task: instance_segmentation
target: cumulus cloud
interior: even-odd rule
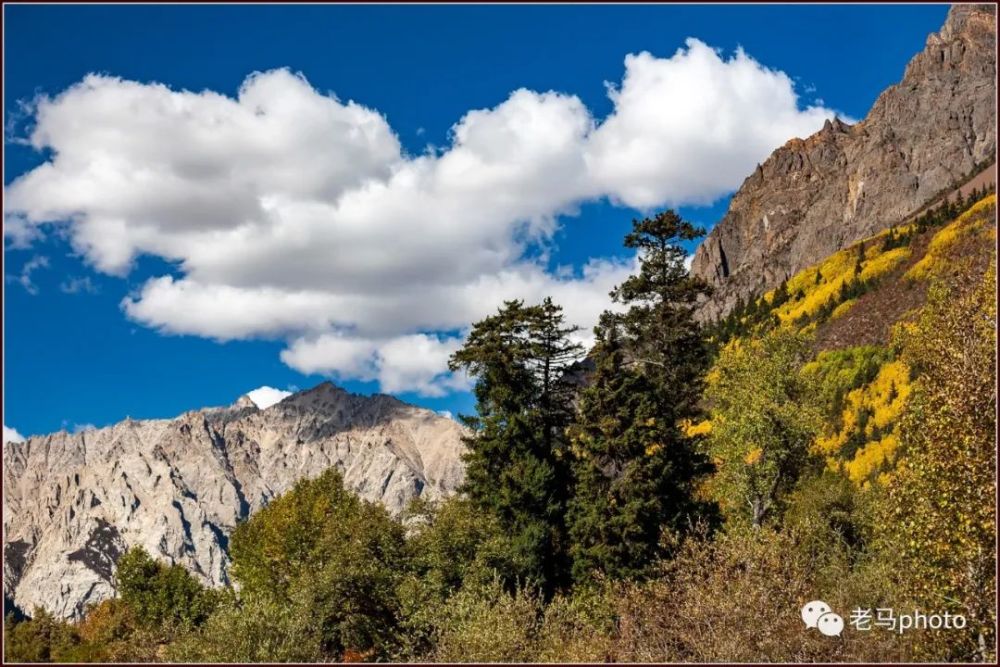
[[[279,402],[293,393],[264,385],[247,393],[247,395],[259,409],[266,409]]]
[[[9,442],[19,443],[25,441],[25,437],[21,435],[18,431],[3,424],[3,443],[5,444]]]
[[[792,80],[785,73],[766,68],[739,49],[733,57],[725,60],[718,52],[697,39],[691,39],[670,59],[657,58],[647,52],[625,57],[625,76],[620,86],[608,86],[615,110],[592,135],[587,152],[588,164],[604,193],[632,207],[643,208],[666,204],[706,204],[738,186],[758,162],[791,137],[804,137],[815,132],[832,113],[829,109],[813,106],[800,109]]]
[[[447,372],[447,358],[461,346],[462,338],[420,334],[405,335],[383,340],[353,337],[337,334],[323,334],[313,338],[298,338],[281,354],[281,358],[289,366],[306,374],[319,373],[347,379],[377,380],[382,390],[389,393],[413,391],[425,396],[441,396],[451,391],[468,389],[468,379],[462,375]]]
[[[565,306],[568,320],[584,327],[581,343],[608,302],[607,292],[634,269],[634,260],[594,259],[580,267],[549,271],[541,259],[563,217],[572,215],[582,203],[603,198],[634,208],[708,202],[730,191],[779,143],[817,130],[834,112],[820,107],[800,108],[793,81],[739,51],[729,59],[695,39],[667,59],[643,53],[626,57],[623,81],[608,87],[614,110],[603,120],[596,119],[576,95],[518,89],[493,108],[470,110],[453,125],[448,146],[413,156],[405,154],[392,128],[378,111],[316,91],[303,76],[282,69],[250,75],[233,98],[92,74],[60,94],[36,100],[31,146],[52,152],[49,159],[5,188],[5,227],[20,244],[48,224],[65,223],[74,248],[99,272],[124,276],[141,253],[174,261],[178,274],[153,277],[121,303],[127,318],[164,332],[220,339],[272,338],[288,341],[281,360],[301,372],[378,381],[384,391],[438,395],[466,387],[468,381],[447,372],[446,359],[461,343],[463,329],[507,299],[539,300],[548,295]]]
[[[25,218],[15,215],[5,216],[3,225],[4,241],[5,249],[27,249],[31,247],[32,243],[42,238],[43,234],[39,228],[34,224],[28,222]]]

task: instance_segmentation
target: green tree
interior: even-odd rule
[[[599,339],[591,354],[596,367],[581,397],[579,421],[570,430],[574,457],[575,487],[568,514],[574,580],[581,582],[591,581],[597,572],[613,578],[635,578],[643,576],[652,562],[663,553],[661,537],[662,529],[677,530],[692,522],[700,507],[691,499],[699,461],[675,423],[664,419],[655,387],[641,369],[628,364],[613,314],[606,313],[597,331]]]
[[[271,503],[235,529],[231,542],[232,575],[240,585],[240,602],[251,614],[253,609],[279,609],[283,623],[302,623],[295,627],[303,646],[318,646],[316,659],[339,659],[349,650],[374,658],[387,656],[393,649],[399,607],[396,590],[407,569],[403,527],[389,516],[383,507],[363,501],[343,487],[342,477],[332,468],[313,480],[301,480],[292,490]]]
[[[442,607],[446,606],[448,598],[464,587],[485,586],[497,578],[508,582],[516,579],[518,570],[513,560],[510,540],[496,516],[475,506],[467,497],[454,496],[444,501],[436,502],[415,499],[407,509],[403,520],[409,528],[406,550],[410,571],[399,586],[400,612],[400,639],[399,654],[392,656],[392,660],[423,661],[434,647]]]
[[[541,597],[531,588],[517,588],[511,591],[497,578],[487,583],[464,587],[438,609],[435,648],[431,655],[432,661],[447,662],[477,661],[484,662],[531,662],[536,656],[544,606]]]
[[[467,497],[453,496],[438,502],[415,499],[407,509],[404,520],[411,529],[406,545],[409,564],[413,573],[430,583],[442,600],[470,580],[485,584],[497,575],[507,579],[514,576],[514,565],[510,560],[509,538],[496,516],[478,509]]]
[[[692,278],[683,266],[685,253],[679,242],[697,238],[702,232],[669,211],[633,223],[633,229],[626,237],[625,246],[637,250],[641,269],[612,292],[613,299],[628,308],[623,314],[605,312],[595,332],[599,341],[591,354],[596,367],[580,400],[578,420],[572,429],[576,486],[569,513],[574,578],[585,581],[598,571],[612,577],[639,577],[662,551],[662,530],[676,532],[692,524],[706,508],[693,500],[695,482],[709,470],[706,459],[696,451],[695,442],[680,429],[680,422],[698,416],[703,374],[707,363],[707,350],[692,312],[695,301],[708,290],[702,282]]]
[[[133,547],[123,554],[116,566],[116,586],[119,597],[132,611],[136,622],[141,627],[167,630],[172,629],[187,629],[201,624],[210,614],[215,606],[217,595],[204,587],[182,566],[175,564],[169,566],[153,559],[142,547]]]
[[[26,662],[30,663],[49,662],[71,659],[80,644],[80,637],[73,626],[56,618],[44,609],[36,608],[31,619],[15,621],[12,614],[5,617],[4,638],[4,662]]]
[[[775,290],[770,305],[771,309],[775,309],[788,301],[789,295],[787,285],[787,279],[783,279],[779,286]]]
[[[798,372],[809,351],[808,337],[785,329],[778,329],[758,339],[728,346],[720,356],[706,394],[712,405],[712,431],[707,442],[718,467],[718,475],[714,481],[721,501],[730,517],[747,520],[758,528],[780,508],[783,498],[793,487],[810,462],[809,445],[817,433],[820,419],[807,383]]]
[[[173,662],[254,663],[301,662],[320,662],[330,660],[330,655],[326,652],[322,635],[315,627],[316,621],[310,609],[301,605],[292,605],[262,598],[251,598],[238,601],[231,599],[222,604],[204,625],[195,632],[184,635],[168,647],[167,658]]]
[[[494,514],[511,537],[511,547],[520,577],[550,592],[565,580],[565,508],[569,486],[569,469],[565,449],[565,431],[572,418],[572,387],[566,372],[579,357],[582,349],[568,339],[577,329],[566,325],[560,308],[547,299],[539,306],[525,306],[521,301],[507,301],[498,313],[475,324],[463,348],[457,351],[450,360],[451,370],[463,370],[476,379],[477,416],[463,418],[474,434],[466,440],[466,482],[463,489],[476,507]]]
[[[82,662],[153,662],[163,658],[162,648],[186,633],[182,629],[179,633],[176,628],[140,626],[133,609],[119,598],[111,598],[91,607],[75,628],[83,642],[73,653],[72,660]]]
[[[612,299],[627,308],[620,321],[622,343],[627,351],[629,364],[638,366],[659,394],[662,419],[673,421],[697,413],[701,394],[701,379],[707,366],[708,354],[700,328],[693,316],[694,304],[710,290],[703,281],[690,275],[684,266],[685,251],[680,243],[699,238],[705,232],[683,220],[671,209],[652,217],[633,222],[633,230],[625,236],[624,246],[637,251],[640,265],[639,273],[629,277],[611,292]]]

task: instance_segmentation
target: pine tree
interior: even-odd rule
[[[776,308],[787,302],[789,297],[787,285],[787,279],[784,279],[775,291],[770,305],[772,308]]]
[[[579,331],[579,327],[565,325],[561,307],[555,304],[547,296],[541,305],[528,309],[532,364],[539,396],[538,411],[538,427],[542,435],[544,450],[561,454],[556,449],[558,439],[573,418],[573,401],[576,386],[566,380],[565,371],[581,357],[582,347],[568,338]]]
[[[580,401],[580,416],[571,431],[574,455],[575,487],[569,515],[574,577],[582,581],[598,570],[615,577],[640,576],[652,560],[663,553],[662,531],[678,532],[689,526],[707,509],[693,499],[693,484],[708,468],[706,460],[696,452],[693,440],[680,430],[680,420],[696,418],[707,356],[699,329],[692,315],[693,303],[708,288],[683,270],[684,253],[677,241],[694,239],[702,233],[670,210],[653,218],[635,222],[624,244],[639,251],[640,270],[612,292],[614,300],[630,307],[622,314],[605,313],[595,331],[599,342],[592,355],[597,367]]]
[[[707,355],[699,326],[693,317],[693,306],[699,297],[709,292],[708,286],[700,279],[689,276],[683,265],[685,253],[678,242],[697,239],[705,232],[682,220],[672,209],[652,217],[633,222],[633,230],[626,236],[624,245],[639,252],[640,272],[628,278],[610,293],[614,301],[629,307],[621,319],[623,343],[628,351],[631,363],[639,365],[660,395],[664,418],[676,420],[693,414],[700,397],[700,378],[707,367]]]
[[[575,493],[569,504],[568,517],[573,579],[581,583],[589,581],[596,571],[617,579],[641,577],[662,550],[660,546],[661,531],[664,527],[675,528],[692,513],[690,471],[682,475],[670,447],[676,447],[676,427],[660,417],[659,401],[649,379],[628,362],[614,314],[605,313],[602,324],[597,329],[599,341],[590,354],[596,367],[588,386],[581,395],[579,419],[570,430],[575,472]]]
[[[474,434],[467,439],[465,492],[476,507],[495,515],[510,536],[519,578],[537,584],[549,593],[564,581],[566,567],[565,508],[569,490],[569,466],[565,452],[565,430],[572,417],[572,388],[566,379],[566,371],[580,356],[581,348],[568,339],[577,329],[566,325],[560,308],[547,299],[539,306],[526,306],[520,301],[507,301],[498,313],[475,324],[465,345],[450,360],[451,369],[467,371],[476,381],[477,417],[462,417]]]

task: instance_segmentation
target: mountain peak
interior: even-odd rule
[[[940,32],[929,37],[929,41],[935,37],[945,41],[951,40],[962,33],[981,28],[989,29],[994,26],[996,11],[996,5],[992,4],[953,4],[950,8],[945,22]]]
[[[900,83],[885,89],[864,119],[850,127],[838,119],[825,121],[823,128],[806,139],[793,139],[773,152],[732,197],[728,211],[695,252],[690,272],[713,286],[713,295],[701,304],[698,317],[709,321],[725,315],[738,303],[773,288],[791,276],[839,250],[905,220],[929,202],[949,192],[995,161],[996,145],[996,40],[995,7],[988,5],[954,5],[940,31],[928,37],[927,46],[910,60]]]
[[[326,380],[310,388],[296,392],[282,400],[291,403],[300,404],[309,403],[321,400],[327,400],[352,395],[347,390],[333,383],[332,381]]]
[[[228,536],[237,524],[305,477],[313,477],[333,466],[343,473],[345,487],[397,515],[416,496],[439,499],[453,494],[463,481],[463,428],[452,420],[386,397],[355,395],[328,381],[294,394],[268,387],[249,392],[227,408],[202,408],[165,420],[126,421],[82,435],[43,436],[18,447],[4,446],[5,546],[24,553],[23,566],[4,569],[4,592],[23,610],[40,606],[61,617],[79,617],[88,605],[110,597],[115,591],[110,569],[93,565],[111,562],[127,548],[140,544],[151,553],[186,567],[204,583],[217,586],[228,581]],[[263,402],[277,409],[259,409]]]
[[[258,406],[248,394],[244,394],[237,399],[232,405],[231,407],[240,409],[245,408],[257,408]]]

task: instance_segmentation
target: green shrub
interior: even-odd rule
[[[177,564],[169,565],[156,561],[142,547],[133,547],[126,552],[117,563],[115,578],[118,594],[122,602],[132,610],[136,623],[143,628],[174,629],[185,629],[197,626],[206,620],[216,604],[217,594],[201,585],[186,569]]]
[[[64,661],[71,658],[80,644],[80,637],[73,626],[56,618],[44,609],[36,608],[32,618],[16,622],[10,614],[5,620],[4,643],[4,662],[41,662]]]
[[[804,627],[798,611],[804,603],[820,598],[844,615],[863,598],[856,597],[861,588],[884,588],[880,583],[871,579],[879,570],[852,571],[844,568],[835,583],[824,583],[817,578],[813,559],[794,534],[765,527],[724,534],[714,541],[688,540],[678,557],[668,564],[662,576],[644,584],[627,586],[619,601],[618,632],[611,656],[615,661],[654,662],[804,662],[903,661],[912,657],[913,634],[900,636],[890,632],[847,632],[836,641]]]
[[[173,662],[317,662],[329,659],[324,649],[321,635],[308,608],[301,605],[294,606],[261,599],[238,602],[234,599],[222,605],[203,627],[180,638],[168,651],[168,658]]]
[[[440,611],[435,630],[435,647],[430,659],[441,662],[530,662],[538,652],[538,637],[543,610],[542,600],[536,592],[521,588],[512,593],[508,592],[498,577],[486,585],[472,585],[464,588],[449,598]]]
[[[534,660],[544,662],[607,662],[613,653],[613,644],[617,629],[617,612],[615,604],[620,586],[607,581],[599,581],[591,585],[579,588],[570,593],[556,595],[547,606],[539,633],[538,646]]]

